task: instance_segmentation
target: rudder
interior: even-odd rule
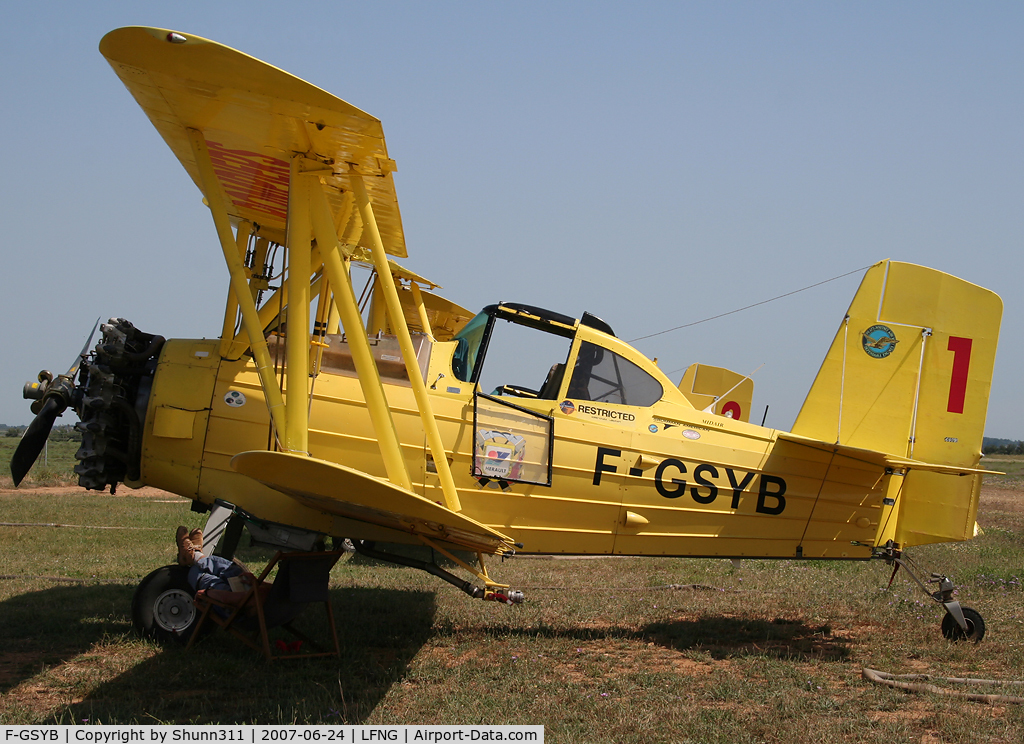
[[[797,417],[792,433],[925,462],[971,468],[979,462],[1003,301],[991,291],[931,268],[886,260],[869,268]],[[905,545],[971,538],[981,476],[969,478],[911,472],[899,485],[898,519],[880,532]]]

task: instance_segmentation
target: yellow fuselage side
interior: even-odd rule
[[[464,515],[515,539],[525,553],[769,557],[867,558],[874,543],[888,480],[878,462],[864,462],[779,438],[776,431],[702,412],[668,395],[649,408],[577,401],[565,412],[557,400],[513,398],[515,405],[554,418],[552,485],[480,483],[472,474],[474,445],[474,386],[456,379],[450,364],[454,344],[433,343],[426,378],[445,382],[430,391],[434,413],[449,457]],[[154,383],[145,425],[142,481],[209,503],[220,497],[266,520],[345,537],[414,543],[409,533],[340,516],[345,510],[314,509],[233,471],[229,460],[239,452],[268,449],[271,444],[269,414],[252,360],[218,362],[215,341],[168,341]],[[386,476],[371,421],[355,374],[341,369],[322,371],[311,383],[309,455],[382,478]],[[400,374],[381,374],[415,492],[439,504],[444,502],[410,387]],[[631,349],[635,361],[657,369]]]

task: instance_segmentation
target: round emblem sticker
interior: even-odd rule
[[[862,346],[865,352],[870,356],[874,358],[884,358],[890,355],[898,342],[893,331],[886,326],[881,324],[872,326],[863,332],[862,337]]]
[[[658,431],[658,427],[656,424],[653,424],[649,425],[649,431],[652,433],[657,433]]]
[[[238,391],[230,391],[224,395],[224,403],[230,407],[240,407],[245,405],[246,401],[244,394]]]
[[[569,415],[574,413],[575,407],[571,400],[564,400],[559,404],[559,408],[563,414]]]
[[[699,432],[691,429],[687,429],[682,432],[683,437],[691,440],[695,440],[700,439],[701,435]]]

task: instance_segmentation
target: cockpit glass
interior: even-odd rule
[[[598,401],[622,405],[649,406],[660,400],[664,392],[661,383],[635,364],[609,350],[585,341],[580,346],[568,391],[568,397],[580,400]]]
[[[489,317],[486,312],[481,312],[468,322],[454,338],[457,343],[452,365],[455,376],[460,380],[466,382],[470,381],[477,362],[483,336]]]

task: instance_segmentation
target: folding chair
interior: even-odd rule
[[[238,604],[228,603],[211,598],[205,593],[194,600],[201,614],[186,648],[191,648],[198,638],[206,620],[211,620],[255,650],[262,652],[268,660],[330,656],[341,656],[333,614],[328,595],[329,573],[344,552],[282,552],[278,551]],[[311,603],[323,602],[335,650],[330,651],[292,626],[293,622]],[[272,653],[268,630],[280,626],[301,641],[320,651],[312,653],[296,653],[295,644],[286,645],[279,654]],[[279,566],[277,575],[272,583],[265,581],[275,566]]]

